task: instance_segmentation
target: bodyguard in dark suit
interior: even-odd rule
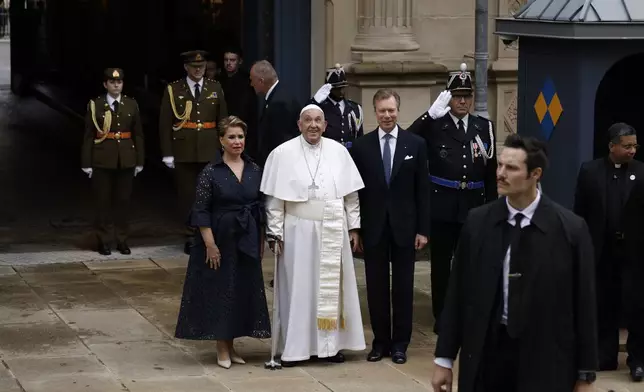
[[[425,246],[428,240],[429,222],[427,154],[424,141],[419,137],[399,127],[396,122],[401,99],[396,92],[385,89],[376,91],[373,101],[379,128],[356,140],[350,152],[365,184],[359,192],[361,211],[361,239],[364,251],[368,304],[374,339],[368,361],[378,361],[390,354],[393,362],[401,364],[407,361],[406,351],[411,338],[412,326],[415,252]],[[390,262],[392,267],[391,300],[390,295]],[[391,316],[390,303],[393,310],[393,320]]]
[[[248,128],[245,153],[254,159],[257,157],[257,132],[258,116],[257,97],[249,82],[249,72],[242,67],[243,63],[243,54],[241,48],[235,46],[231,46],[224,51],[223,65],[224,65],[222,72],[217,78],[220,82],[226,98],[226,102],[229,115],[233,115],[239,117],[246,123]]]
[[[266,59],[255,63],[251,69],[250,74],[251,85],[257,94],[264,96],[265,102],[260,115],[258,134],[258,151],[256,159],[256,163],[262,167],[271,151],[280,144],[300,134],[297,124],[301,107],[293,95],[288,91],[287,87],[279,83],[278,76],[272,65]]]
[[[175,177],[177,189],[180,218],[187,222],[194,202],[198,176],[208,162],[214,158],[221,147],[219,140],[217,125],[229,115],[223,91],[219,82],[204,77],[208,53],[204,51],[191,51],[180,54],[182,55],[187,77],[169,84],[165,90],[160,109],[159,122],[160,144],[165,165],[175,170]],[[195,230],[187,225],[186,230],[187,239],[183,251],[188,254],[194,241]]]
[[[629,363],[633,380],[641,382],[644,377],[644,328],[638,320],[643,316],[635,314],[629,308],[640,303],[642,299],[637,293],[637,282],[641,282],[644,275],[634,273],[638,262],[632,263],[632,257],[641,254],[641,249],[630,253],[628,249],[641,248],[641,239],[631,233],[641,232],[644,227],[643,215],[638,215],[629,202],[630,198],[642,198],[637,193],[641,189],[633,187],[636,183],[644,181],[644,164],[633,159],[637,149],[637,138],[635,129],[628,124],[618,123],[609,127],[609,156],[582,164],[577,181],[574,210],[577,214],[585,219],[589,227],[594,244],[596,265],[599,353],[599,370],[614,370],[618,368],[619,330],[622,313],[627,314]],[[639,218],[630,220],[629,226],[627,220],[631,215]]]
[[[104,75],[104,83],[107,93],[89,101],[85,123],[85,132],[82,147],[82,170],[91,178],[96,206],[96,217],[95,226],[98,239],[98,252],[103,255],[110,255],[112,238],[110,227],[112,220],[116,229],[117,249],[123,254],[131,254],[130,249],[126,242],[128,234],[128,210],[134,177],[143,170],[144,160],[144,139],[138,104],[134,99],[122,95],[123,81],[123,70],[118,68],[107,68]]]
[[[595,288],[595,274],[591,238],[584,220],[552,201],[536,188],[548,161],[544,144],[534,139],[510,134],[498,159],[497,179],[499,193],[504,197],[470,211],[459,239],[440,327],[435,356],[436,367],[432,382],[435,392],[446,386],[451,390],[453,362],[460,350],[458,390],[464,392],[592,392],[597,362]]]
[[[447,90],[442,92],[427,112],[420,116],[408,130],[422,136],[427,144],[431,185],[431,243],[430,247],[432,306],[434,318],[439,321],[442,310],[451,268],[451,261],[462,225],[470,209],[497,199],[495,176],[496,165],[495,146],[495,134],[492,122],[484,117],[469,115],[473,100],[471,75],[466,70],[465,64],[461,64],[461,72],[451,72],[447,85]]]
[[[316,93],[309,103],[318,105],[324,112],[328,124],[324,136],[335,140],[349,148],[357,138],[363,135],[363,123],[364,117],[362,107],[356,102],[346,99],[344,95],[344,89],[348,84],[345,71],[340,64],[336,64],[335,68],[327,69],[326,82]]]

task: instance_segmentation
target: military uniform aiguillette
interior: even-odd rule
[[[111,99],[106,94],[89,101],[85,123],[85,132],[82,147],[82,168],[92,168],[91,178],[96,206],[96,220],[95,225],[100,245],[105,245],[108,253],[112,237],[110,227],[113,220],[116,231],[116,239],[120,245],[124,245],[128,235],[128,210],[136,167],[144,167],[144,138],[138,104],[134,99],[122,95],[110,106]],[[108,69],[106,79],[122,79],[122,69]]]
[[[228,115],[223,90],[218,82],[204,77],[199,83],[199,93],[193,94],[187,78],[170,83],[166,89],[161,103],[159,123],[160,143],[163,157],[174,157],[175,175],[178,194],[179,210],[182,218],[187,222],[194,201],[197,177],[206,164],[213,159],[221,146],[219,141],[218,130],[219,123]],[[185,64],[205,63],[206,53],[201,51],[183,53]],[[188,227],[187,233],[190,238],[194,231]]]
[[[439,118],[432,118],[428,112],[424,112],[411,126],[409,130],[423,137],[427,144],[430,178],[430,203],[431,213],[430,246],[432,270],[432,298],[434,315],[437,320],[442,310],[450,273],[452,256],[463,224],[470,209],[480,206],[497,198],[496,177],[495,130],[492,122],[484,117],[468,114],[460,119],[450,112]],[[453,97],[472,97],[472,77],[463,64],[460,72],[451,72],[447,86]]]

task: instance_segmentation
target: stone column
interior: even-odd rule
[[[380,58],[388,57],[384,54],[395,52],[401,53],[417,51],[420,47],[412,31],[412,12],[413,0],[358,0],[358,33],[351,48],[354,55],[354,60],[363,61],[376,61]]]

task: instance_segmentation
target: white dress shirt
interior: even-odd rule
[[[461,120],[463,121],[465,132],[467,132],[469,119],[469,114],[466,114]],[[450,117],[451,117],[455,124],[457,129],[458,129],[459,125],[458,126],[459,119],[450,112],[449,113]]]
[[[187,78],[187,83],[194,98],[195,96],[195,87],[198,83],[199,85],[200,93],[203,93],[203,87],[204,81],[203,77],[200,81],[196,82],[190,78],[188,76]]]
[[[396,125],[393,130],[389,134],[393,137],[389,139],[389,143],[391,155],[391,168],[393,168],[393,161],[395,153],[396,146],[398,134],[398,126]],[[378,130],[378,134],[380,143],[381,153],[381,157],[383,156],[385,143],[386,139],[384,137],[386,133],[379,126]]]
[[[520,224],[522,228],[529,226],[540,201],[541,196],[541,192],[537,189],[537,195],[534,201],[523,210],[521,211],[511,206],[507,198],[506,197],[506,202],[509,213],[507,222],[513,226],[517,225],[516,224],[515,216],[519,213],[523,213],[524,217]],[[508,311],[508,302],[509,276],[511,257],[510,258],[511,249],[508,247],[503,264],[503,307],[501,323],[507,325]],[[439,358],[434,359],[435,364],[444,368],[452,369],[453,365],[453,359],[449,358]]]
[[[112,95],[107,94],[107,102],[111,109],[114,111],[114,102],[117,101],[118,101],[120,105],[121,102],[121,95],[119,95],[116,99],[111,96]]]
[[[265,96],[265,100],[267,101],[269,97],[279,82],[279,80],[277,80],[269,89]]]

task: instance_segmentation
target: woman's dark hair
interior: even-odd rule
[[[546,144],[543,142],[533,137],[523,137],[517,134],[511,134],[506,139],[504,143],[504,147],[519,149],[525,151],[527,156],[526,161],[527,169],[528,173],[532,172],[535,168],[541,168],[544,173],[549,164],[549,160],[547,154]]]
[[[224,137],[228,129],[232,127],[237,127],[243,130],[245,136],[247,132],[247,125],[244,121],[239,118],[235,116],[228,116],[221,121],[219,125],[218,135],[222,138]]]

